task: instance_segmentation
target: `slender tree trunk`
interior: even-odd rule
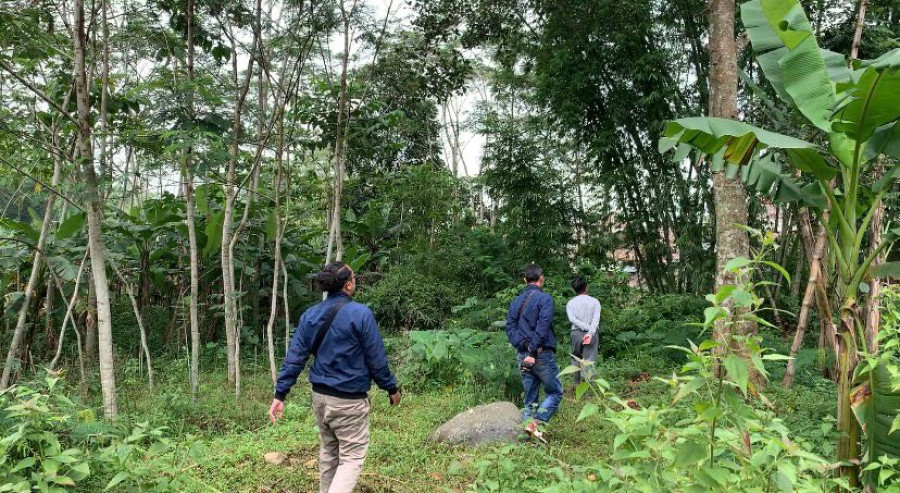
[[[191,360],[190,377],[191,395],[194,400],[198,398],[199,390],[200,334],[198,309],[199,295],[200,264],[195,215],[193,161],[192,146],[186,149],[183,169],[184,187],[184,192],[186,204],[186,219],[189,239],[190,273],[189,321],[191,338]],[[189,86],[187,101],[188,113],[193,129],[194,111],[194,59],[195,51],[193,35],[194,31],[194,20],[195,0],[188,0],[187,13],[187,75]]]
[[[46,346],[52,346],[57,336],[54,329],[54,319],[53,315],[55,298],[54,295],[54,286],[49,275],[46,280],[46,286],[45,307],[44,311],[45,315],[45,336]]]
[[[855,24],[854,35],[851,47],[850,59],[854,60],[858,59],[858,54],[861,43],[861,38],[865,22],[866,11],[867,11],[868,0],[859,0],[857,16]]]
[[[88,275],[88,284],[87,303],[85,313],[85,357],[89,364],[93,364],[97,358],[97,344],[98,340],[97,333],[97,310],[96,293],[94,286],[93,275]]]
[[[343,255],[343,245],[341,228],[342,192],[347,133],[344,127],[345,118],[349,119],[346,106],[347,94],[347,74],[349,58],[350,40],[350,18],[356,5],[355,0],[348,13],[344,0],[340,4],[343,27],[344,52],[342,62],[337,120],[335,132],[335,146],[333,156],[333,176],[332,198],[330,212],[331,216],[326,256],[326,264],[331,262],[333,250],[335,260],[340,261]]]
[[[233,52],[232,63],[232,81],[235,87],[235,106],[233,116],[231,154],[226,175],[225,192],[225,202],[222,232],[221,261],[223,283],[224,313],[226,333],[227,359],[227,376],[229,384],[234,385],[235,393],[239,394],[239,382],[237,358],[237,339],[239,335],[237,304],[235,289],[233,256],[234,220],[235,203],[237,198],[236,169],[239,155],[242,130],[241,115],[252,76],[258,33],[254,33],[253,47],[243,83],[239,84],[237,61],[237,43],[232,43]]]
[[[865,315],[865,338],[867,347],[866,349],[870,354],[874,354],[878,351],[877,337],[881,321],[880,298],[882,281],[876,278],[872,280],[866,304]],[[880,246],[883,240],[882,235],[884,208],[883,202],[879,202],[876,210],[873,215],[870,225],[870,235],[871,239],[870,250],[875,250]],[[884,262],[884,256],[883,254],[876,259],[876,263]]]
[[[72,295],[67,304],[66,313],[63,320],[58,341],[55,355],[49,365],[50,370],[55,369],[61,356],[65,332],[68,323],[71,319],[73,324],[73,329],[77,332],[74,321],[73,314],[73,309],[78,296],[79,289],[84,269],[88,259],[86,252],[80,264],[76,277]],[[80,335],[78,335],[78,350],[82,381],[84,381],[84,365],[81,348]],[[65,294],[62,290],[62,286],[58,283],[56,283],[62,297],[65,298]]]
[[[152,393],[154,385],[154,379],[152,361],[147,342],[147,338],[142,315],[137,299],[134,292],[134,285],[126,280],[119,269],[113,264],[112,266],[118,278],[124,287],[131,303],[133,311],[139,330],[141,348],[147,365],[149,389]]]
[[[86,210],[88,222],[88,240],[97,306],[98,348],[104,413],[107,418],[116,418],[117,412],[113,346],[112,340],[110,295],[105,263],[106,255],[104,242],[102,236],[102,205],[98,181],[93,165],[90,112],[90,90],[88,86],[86,67],[86,44],[84,0],[75,0],[74,5],[75,22],[72,28],[74,51],[74,79],[77,108],[77,148],[86,187]]]
[[[290,310],[288,292],[288,276],[286,267],[283,258],[282,259],[281,266],[283,283],[282,284],[282,296],[284,313],[285,327],[285,357],[289,351],[290,339],[290,331],[291,327]]]
[[[711,0],[709,12],[710,31],[709,46],[710,71],[709,82],[709,116],[718,117],[733,119],[737,119],[737,64],[734,34],[735,0]],[[739,177],[728,178],[724,171],[713,172],[713,186],[715,206],[717,287],[733,283],[735,279],[733,274],[724,272],[724,267],[732,258],[749,255],[749,238],[746,232],[740,229],[735,225],[746,225],[748,221],[747,200],[745,189]],[[716,328],[716,338],[721,341],[730,340],[727,324],[719,324]]]
[[[276,159],[278,166],[276,173],[274,190],[275,196],[275,236],[274,259],[269,318],[267,323],[266,330],[270,371],[273,384],[277,379],[277,368],[276,364],[274,336],[273,330],[277,314],[279,291],[279,279],[281,275],[280,268],[282,261],[281,254],[282,232],[283,228],[281,220],[280,207],[280,194],[282,170],[281,162],[283,143],[283,125],[279,123],[279,141]]]
[[[53,217],[53,209],[56,197],[55,193],[49,193],[45,207],[43,221],[34,255],[32,267],[28,282],[25,288],[24,298],[18,314],[17,322],[15,327],[0,381],[0,391],[8,388],[14,363],[18,356],[18,350],[23,338],[27,312],[32,300],[38,282],[43,256]],[[54,159],[54,170],[51,184],[55,189],[61,181],[61,159]]]
[[[810,274],[802,302],[794,338],[790,351],[790,358],[781,384],[788,389],[792,386],[796,371],[796,358],[804,337],[812,303],[819,299],[816,295],[820,282],[822,259],[824,253],[826,240],[824,227],[820,226],[809,256],[810,260]],[[811,224],[808,211],[804,210],[801,213],[801,232],[807,244],[812,244]],[[820,310],[820,318],[825,314]]]

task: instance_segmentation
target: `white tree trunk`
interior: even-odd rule
[[[107,418],[114,418],[117,414],[117,410],[113,346],[111,324],[111,309],[109,289],[105,263],[106,257],[105,245],[102,236],[102,205],[97,177],[93,165],[90,112],[90,94],[86,70],[86,44],[84,0],[74,0],[74,22],[72,29],[74,53],[74,77],[77,113],[77,148],[86,187],[86,210],[88,226],[88,241],[97,309],[98,350],[104,414]]]

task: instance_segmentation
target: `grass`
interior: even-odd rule
[[[500,389],[465,385],[453,387],[432,387],[418,391],[406,391],[401,407],[391,408],[383,391],[372,391],[371,444],[358,491],[383,492],[464,491],[473,489],[530,490],[553,484],[555,467],[573,477],[589,477],[593,465],[613,451],[614,428],[597,415],[580,422],[576,421],[584,403],[567,393],[556,416],[549,425],[550,445],[540,446],[522,443],[511,446],[455,447],[431,443],[428,436],[438,426],[469,407],[503,399]],[[190,470],[190,491],[313,491],[317,489],[317,433],[310,406],[309,386],[304,375],[289,396],[284,418],[274,427],[266,421],[272,386],[266,367],[245,363],[241,398],[236,399],[224,380],[224,369],[215,369],[202,376],[201,396],[195,404],[188,396],[183,360],[159,362],[157,388],[149,394],[139,374],[126,378],[119,402],[124,420],[168,427],[173,437],[198,436],[209,446],[205,459]],[[611,382],[615,391],[644,407],[670,399],[668,386],[647,377],[671,375],[673,368],[662,359],[638,355],[601,362],[601,374]],[[832,411],[829,405],[816,404],[834,402],[833,396],[823,396],[826,386],[781,390],[773,381],[770,394],[797,434],[817,443],[825,443],[819,424]],[[281,452],[289,458],[283,465],[267,464],[263,457],[267,452]],[[564,380],[565,387],[571,387],[571,380]],[[516,484],[503,482],[516,477]]]

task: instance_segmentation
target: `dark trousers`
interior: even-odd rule
[[[533,418],[543,422],[548,422],[556,412],[562,399],[563,388],[558,376],[559,372],[554,351],[543,351],[535,358],[536,362],[531,370],[522,372],[522,381],[525,392],[525,408],[523,412],[523,420],[529,420]],[[543,386],[546,397],[538,407],[538,402],[541,386]],[[523,359],[529,354],[521,351],[518,355],[518,361],[520,368]]]
[[[588,333],[580,330],[571,330],[571,351],[570,353],[573,357],[571,361],[571,365],[581,367],[581,371],[573,374],[575,385],[579,385],[583,379],[589,380],[596,371],[593,364],[596,360],[598,352],[598,333],[593,334],[589,345],[582,345],[584,335]],[[580,363],[578,359],[584,360]]]

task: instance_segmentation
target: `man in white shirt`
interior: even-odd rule
[[[583,371],[574,373],[574,378],[576,389],[583,378],[588,379],[593,372],[593,364],[596,360],[598,349],[597,332],[599,324],[601,311],[601,304],[597,299],[588,295],[588,286],[586,281],[579,277],[574,280],[571,285],[576,294],[566,305],[567,316],[571,324],[571,345],[572,365],[581,367]]]

